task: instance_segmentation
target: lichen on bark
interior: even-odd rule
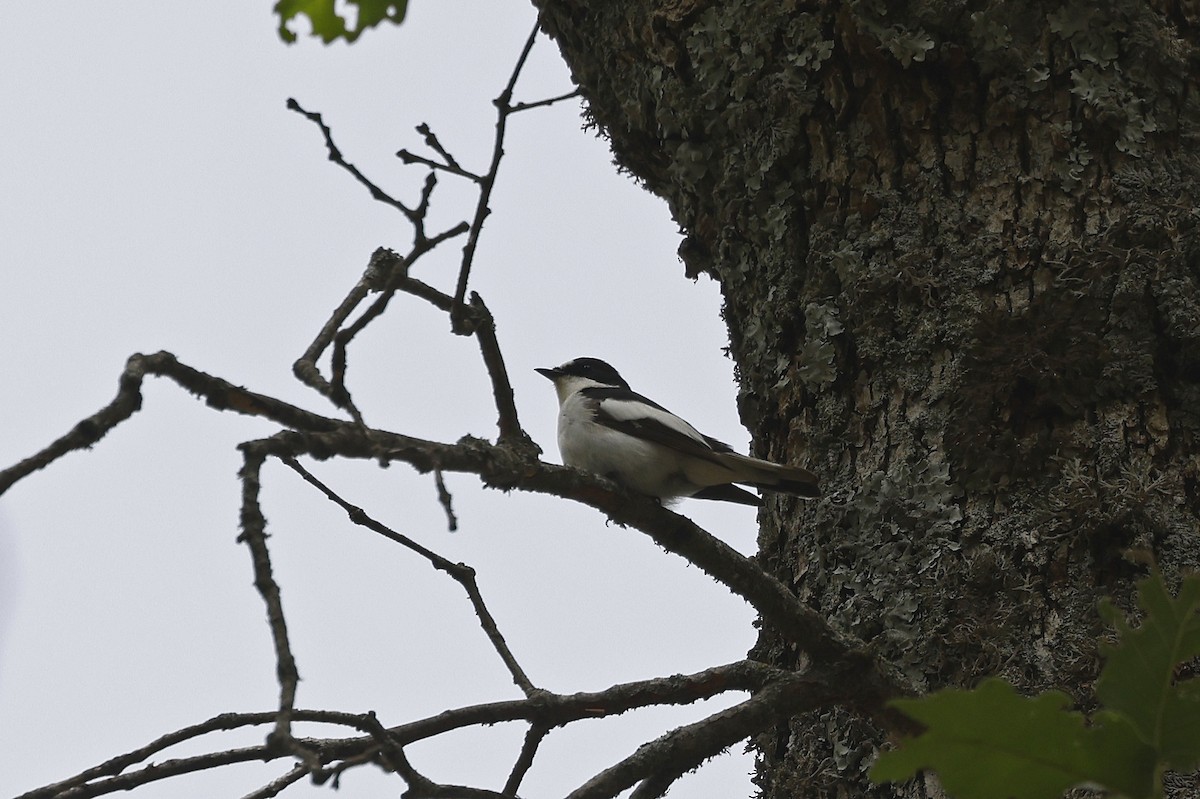
[[[826,496],[816,503],[772,499],[761,516],[760,561],[839,627],[864,639],[922,689],[973,684],[985,675],[1007,676],[1023,691],[1063,687],[1086,709],[1097,670],[1098,599],[1107,594],[1128,608],[1133,583],[1153,558],[1168,576],[1200,566],[1200,164],[1194,154],[1200,127],[1200,18],[1194,4],[1121,0],[1093,3],[688,1],[597,3],[539,0],[544,27],[556,39],[621,167],[667,201],[686,238],[680,249],[688,275],[707,274],[719,281],[741,386],[740,409],[762,456],[804,464],[822,474]],[[869,724],[832,709],[758,738],[763,796],[923,795],[935,786],[867,787],[863,775],[881,741]],[[770,662],[793,666],[800,656],[765,628],[753,654]]]

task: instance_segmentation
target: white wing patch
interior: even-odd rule
[[[606,398],[599,401],[599,405],[603,412],[616,421],[647,424],[658,424],[675,432],[686,436],[707,449],[712,449],[707,441],[695,428],[679,417],[666,411],[637,401]]]

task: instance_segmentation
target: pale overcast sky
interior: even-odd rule
[[[0,467],[30,455],[112,399],[123,363],[132,352],[167,349],[195,368],[334,416],[333,408],[291,378],[291,367],[381,245],[404,251],[411,237],[405,222],[328,161],[318,129],[284,106],[288,96],[324,115],[346,157],[402,198],[415,199],[425,172],[400,165],[393,152],[422,147],[413,126],[426,121],[464,165],[482,171],[490,153],[495,97],[534,20],[524,0],[415,0],[404,26],[369,32],[355,46],[279,42],[269,0],[55,4],[8,0],[1,5],[0,292]],[[150,380],[143,410],[86,453],[73,453],[0,497],[0,791],[6,797],[52,782],[220,712],[272,710],[278,698],[269,633],[238,528],[237,442],[274,432],[267,423],[212,411],[169,382]],[[715,285],[685,279],[666,205],[615,173],[604,142],[582,129],[578,102],[515,117],[472,281],[496,316],[523,423],[554,462],[556,402],[550,385],[531,370],[585,354],[606,358],[635,386],[745,452]],[[448,475],[461,529],[449,534],[431,480],[406,468],[324,464],[312,469],[352,502],[451,559],[472,564],[497,621],[534,683],[558,691],[598,690],[616,682],[695,670],[739,659],[754,642],[753,613],[702,573],[587,508],[544,498],[483,490],[473,475]],[[263,496],[272,552],[300,672],[298,707],[377,712],[384,725],[401,723],[463,704],[518,697],[457,585],[408,552],[357,527],[279,464],[268,465]],[[466,434],[495,437],[491,400],[474,341],[452,337],[441,313],[401,295],[351,350],[351,389],[369,424],[447,442]],[[641,713],[557,731],[541,749],[522,796],[558,797],[660,733],[718,709],[713,705]],[[435,780],[500,788],[524,730],[497,726],[411,747],[412,763]],[[137,797],[240,796],[287,771],[276,761],[143,787]],[[751,760],[738,749],[677,784],[671,797],[748,797]],[[754,509],[690,501],[678,508],[743,552],[754,551]],[[572,88],[554,45],[542,38],[517,97],[534,101]],[[445,178],[434,197],[434,227],[470,217],[474,197]],[[341,796],[395,795],[399,780],[366,767],[345,775]],[[458,241],[420,262],[414,274],[450,291],[460,252]],[[256,743],[266,728],[205,738],[170,755]],[[283,795],[310,796],[321,790],[304,784]]]

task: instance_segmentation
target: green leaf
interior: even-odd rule
[[[1115,714],[1100,714],[1090,728],[1081,714],[1065,711],[1070,699],[1057,690],[1032,698],[1021,697],[1003,680],[989,679],[973,690],[948,689],[920,699],[895,701],[894,706],[926,726],[924,734],[904,742],[899,749],[881,754],[870,775],[874,781],[902,781],[925,769],[936,770],[945,789],[961,799],[1059,799],[1066,789],[1080,784],[1095,784],[1138,799],[1153,796],[1156,775],[1154,752],[1140,740],[1131,722]]]
[[[1188,771],[1200,763],[1200,680],[1195,678],[1174,684],[1174,673],[1178,665],[1200,655],[1200,576],[1183,579],[1177,598],[1169,596],[1160,574],[1154,573],[1138,585],[1138,603],[1145,615],[1140,627],[1132,628],[1108,602],[1101,606],[1101,612],[1117,628],[1119,640],[1115,646],[1104,648],[1106,664],[1097,683],[1097,695],[1105,706],[1128,717],[1144,742],[1155,748],[1168,768]]]
[[[313,35],[318,36],[327,44],[341,37],[348,42],[354,42],[362,32],[386,19],[398,24],[402,21],[406,13],[407,0],[345,0],[346,5],[356,6],[357,14],[353,27],[347,27],[346,19],[337,13],[334,0],[278,0],[274,9],[280,20],[279,35],[287,44],[296,41],[297,35],[288,25],[295,17],[302,14],[310,19]]]

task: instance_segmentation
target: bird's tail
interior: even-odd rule
[[[803,497],[820,497],[819,480],[815,474],[800,467],[777,464],[767,461],[734,453],[730,453],[726,456],[737,471],[746,477],[735,481],[763,490],[786,493]]]

